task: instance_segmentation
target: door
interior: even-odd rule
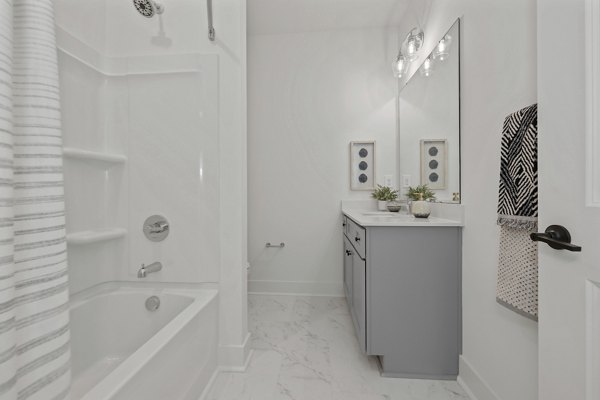
[[[353,261],[353,256],[354,250],[347,237],[344,234],[344,261],[343,265],[344,283],[344,288],[348,305],[351,309],[352,305],[352,293],[353,277],[352,279],[353,267],[352,263]]]
[[[353,251],[353,256],[352,265],[353,269],[352,274],[352,280],[353,284],[352,289],[352,305],[351,309],[353,314],[356,332],[360,347],[364,353],[366,350],[366,261],[361,258],[357,251]]]
[[[600,99],[598,66],[600,43],[599,0],[538,0],[538,84],[539,106],[539,193],[540,211],[539,228],[543,231],[548,225],[562,225],[570,231],[573,243],[583,246],[581,253],[553,249],[540,242],[539,251],[539,400],[600,400],[600,140],[600,103],[594,102]],[[586,34],[593,27],[593,35]]]

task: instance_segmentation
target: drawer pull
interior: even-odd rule
[[[348,250],[346,250],[346,254],[347,256],[351,256],[352,254],[352,252]]]

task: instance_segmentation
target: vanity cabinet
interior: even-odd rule
[[[457,226],[362,226],[344,214],[344,288],[360,347],[367,354],[379,357],[383,376],[414,378],[453,379],[458,375],[458,360],[461,342],[461,269],[461,228]]]

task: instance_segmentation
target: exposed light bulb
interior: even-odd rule
[[[450,47],[452,41],[452,37],[449,35],[445,35],[439,42],[436,47],[433,53],[433,57],[438,60],[443,61],[447,59],[449,55]]]
[[[412,41],[407,44],[407,52],[410,58],[411,57],[415,55],[417,51],[416,47],[416,43],[413,41]]]
[[[418,28],[413,28],[409,33],[405,41],[406,49],[406,56],[409,61],[414,61],[418,57],[418,53],[421,48],[423,44],[424,38],[424,33],[422,30],[418,30]]]
[[[400,51],[397,58],[393,64],[393,68],[394,74],[397,78],[402,78],[405,74],[408,68],[409,64],[409,63],[406,57]]]
[[[431,75],[433,67],[433,60],[429,57],[423,62],[423,66],[422,64],[420,71],[423,76],[428,77]]]

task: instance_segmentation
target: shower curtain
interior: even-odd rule
[[[52,0],[0,0],[0,399],[30,399],[57,400],[69,397],[70,369],[68,285],[66,254],[64,194],[62,170],[62,148],[57,59],[54,32]]]

